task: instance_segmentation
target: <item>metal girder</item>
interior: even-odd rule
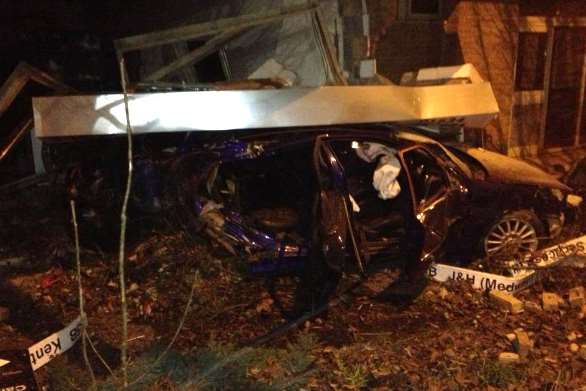
[[[192,131],[211,131],[377,123],[392,122],[415,123],[455,123],[470,127],[482,127],[498,113],[498,106],[489,83],[416,87],[392,86],[336,86],[313,88],[294,88],[267,90],[237,90],[149,93],[129,95],[130,120],[135,134]],[[37,137],[54,137],[126,134],[126,119],[122,94],[86,96],[42,97],[33,99],[35,129]]]

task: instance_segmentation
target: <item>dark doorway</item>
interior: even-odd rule
[[[578,141],[577,136],[580,132],[578,127],[579,113],[583,111],[583,104],[582,94],[584,79],[584,62],[586,50],[586,28],[557,27],[554,31],[554,39],[551,64],[545,133],[544,147],[559,147],[575,145]],[[586,141],[583,137],[582,142]]]

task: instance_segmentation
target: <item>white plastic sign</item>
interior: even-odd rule
[[[31,363],[32,369],[36,370],[45,365],[55,357],[68,350],[80,339],[81,333],[81,320],[79,316],[65,328],[51,335],[39,342],[29,347],[28,351]]]
[[[584,256],[586,248],[586,235],[550,247],[540,251],[535,255],[522,259],[519,263],[523,266],[534,269],[523,270],[511,277],[458,267],[439,263],[431,265],[428,271],[428,277],[440,282],[453,280],[460,281],[468,281],[474,288],[484,290],[494,290],[506,292],[512,294],[526,288],[534,283],[538,280],[539,276],[538,270],[551,267],[564,261]],[[510,264],[515,264],[515,261],[510,261]]]

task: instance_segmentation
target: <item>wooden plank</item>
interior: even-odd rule
[[[316,9],[313,14],[313,16],[318,33],[318,37],[320,41],[322,47],[324,51],[324,55],[326,62],[330,68],[334,75],[335,83],[339,85],[348,85],[348,83],[344,77],[343,72],[338,61],[334,50],[327,33],[324,28],[323,18],[319,9]]]
[[[229,29],[238,28],[247,28],[278,21],[287,17],[317,9],[318,4],[311,0],[308,4],[281,8],[264,13],[243,15],[234,17],[220,19],[204,23],[185,26],[139,35],[123,38],[115,41],[115,47],[119,57],[126,52],[134,50],[140,50],[181,41],[192,40],[203,37],[217,35]]]
[[[38,83],[50,88],[54,90],[58,93],[68,93],[75,92],[75,90],[67,85],[58,80],[52,76],[26,63],[22,62],[18,65],[23,71],[27,73],[30,79]]]
[[[547,125],[547,114],[548,110],[551,76],[553,61],[553,53],[555,33],[553,26],[548,26],[547,37],[546,60],[544,72],[544,101],[541,121],[539,145],[541,151],[545,151],[545,136]]]
[[[527,17],[519,17],[519,32],[547,32],[548,26],[548,18],[544,17],[531,16]]]
[[[15,130],[10,134],[8,138],[8,142],[0,148],[0,163],[14,147],[24,136],[27,132],[31,130],[33,126],[33,122],[32,118],[28,118]]]
[[[230,29],[214,37],[208,41],[202,46],[192,51],[145,77],[144,80],[149,81],[155,81],[160,80],[188,65],[193,64],[203,59],[212,53],[218,50],[223,45],[235,36],[246,30],[242,28],[233,28],[235,29]]]
[[[577,110],[577,117],[576,130],[575,145],[577,146],[581,144],[584,144],[586,140],[581,140],[581,126],[583,121],[582,117],[584,110],[584,106],[586,103],[586,98],[585,93],[586,87],[586,52],[583,61],[581,83],[580,91],[579,102]]]
[[[519,32],[547,32],[549,26],[560,27],[586,27],[586,17],[553,17],[531,16],[519,18]]]
[[[28,76],[19,65],[15,69],[5,81],[0,88],[0,116],[5,112],[12,103],[19,93],[24,87],[29,80]]]
[[[0,116],[5,112],[28,82],[32,80],[40,84],[53,89],[59,93],[72,92],[72,89],[49,75],[21,61],[0,88]]]

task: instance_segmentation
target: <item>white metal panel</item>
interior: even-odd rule
[[[314,88],[293,88],[270,90],[235,90],[129,94],[130,121],[136,134],[144,133],[272,128],[396,122],[423,123],[427,122],[456,121],[471,127],[481,127],[498,114],[498,107],[489,83],[420,87],[388,86],[338,86]],[[55,137],[126,134],[126,120],[122,93],[108,95],[48,97],[33,98],[33,104],[36,133],[38,137]]]

